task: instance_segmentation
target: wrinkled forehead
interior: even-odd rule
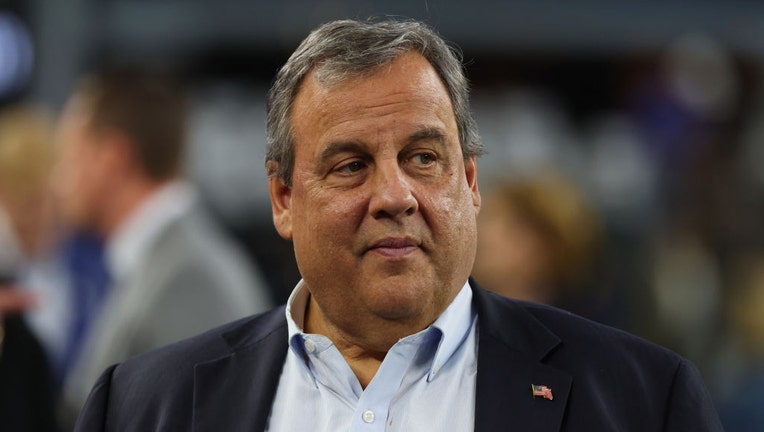
[[[393,51],[386,55],[377,55],[368,58],[356,57],[351,60],[339,57],[330,57],[321,61],[306,73],[305,77],[312,75],[321,86],[330,87],[346,81],[362,78],[374,75],[392,64],[397,60],[407,54],[413,52],[420,54],[420,52],[411,48],[407,48],[401,47],[399,50]]]

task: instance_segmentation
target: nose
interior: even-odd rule
[[[372,188],[372,195],[370,200],[369,209],[370,214],[376,218],[397,218],[401,216],[415,214],[418,210],[418,202],[412,191],[411,179],[408,178],[399,165],[397,160],[392,160],[377,164],[376,168],[373,174],[373,178],[370,184]]]

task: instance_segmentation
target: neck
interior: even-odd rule
[[[337,348],[356,376],[362,388],[366,387],[374,377],[391,346],[401,338],[396,338],[392,343],[388,341],[375,343],[343,331],[326,320],[319,306],[311,295],[305,314],[305,331],[309,333],[320,334],[328,337]]]
[[[101,233],[108,239],[112,237],[133,212],[134,212],[154,193],[166,183],[162,181],[155,181],[142,178],[120,184],[106,200],[103,211],[101,223],[99,224]]]

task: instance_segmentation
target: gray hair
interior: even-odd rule
[[[291,187],[294,158],[294,142],[291,119],[291,108],[305,76],[316,67],[316,77],[322,84],[331,85],[347,79],[373,73],[378,67],[390,63],[406,52],[414,50],[419,53],[434,67],[449,94],[453,108],[464,158],[482,154],[483,150],[477,127],[469,108],[469,85],[463,69],[460,52],[450,46],[431,29],[423,23],[414,21],[398,21],[364,22],[352,20],[340,20],[327,23],[314,30],[298,47],[278,73],[268,94],[266,124],[268,145],[266,162],[275,161],[278,166],[269,166],[269,177],[277,176]]]

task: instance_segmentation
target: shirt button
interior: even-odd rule
[[[310,340],[306,340],[304,343],[305,348],[309,353],[313,353],[316,349],[316,348],[315,344],[311,341]]]
[[[366,423],[370,423],[374,422],[375,418],[375,415],[373,411],[369,410],[365,410],[362,414],[362,420]]]

